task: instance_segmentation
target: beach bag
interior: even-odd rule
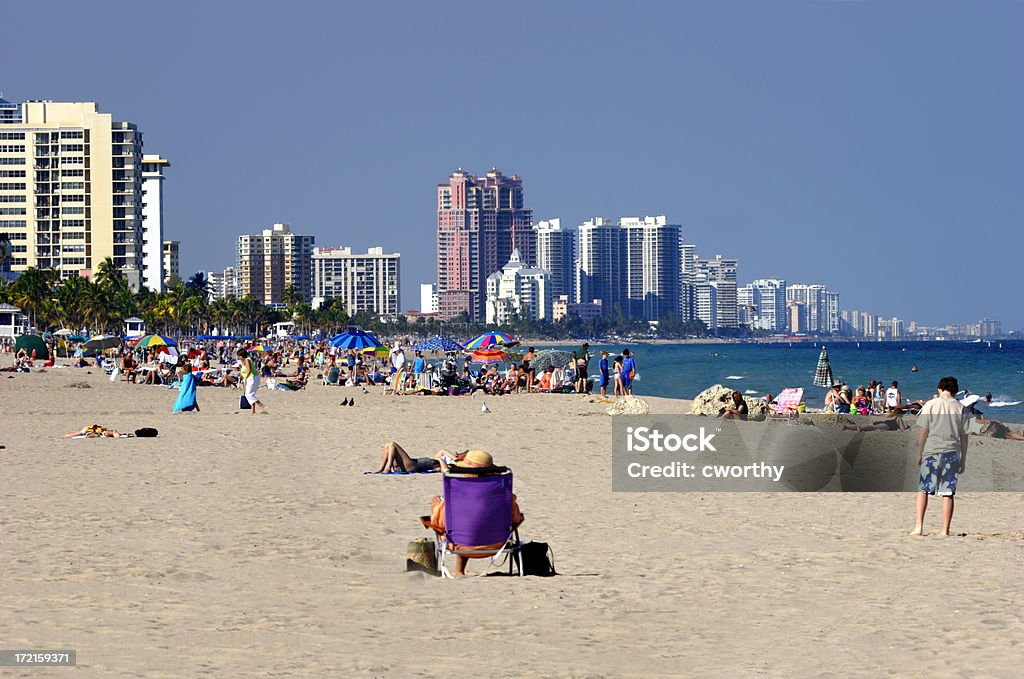
[[[409,542],[407,547],[406,562],[406,571],[421,571],[430,573],[435,575],[439,575],[437,565],[435,543],[433,539],[427,538],[418,538]]]
[[[521,550],[523,575],[530,576],[549,577],[557,575],[554,566],[554,559],[552,551],[547,543],[531,541],[522,545]]]
[[[158,434],[158,430],[154,428],[143,427],[145,428],[135,429],[135,437],[156,437]]]

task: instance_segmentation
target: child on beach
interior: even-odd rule
[[[937,387],[937,397],[930,400],[923,407],[917,421],[919,432],[917,448],[917,462],[920,467],[920,480],[916,506],[916,523],[911,535],[925,535],[923,525],[929,494],[943,496],[943,525],[941,535],[948,536],[954,509],[954,496],[959,475],[965,471],[968,440],[967,431],[967,417],[963,405],[954,397],[959,389],[956,378],[948,375],[940,380]]]

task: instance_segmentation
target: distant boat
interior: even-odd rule
[[[979,338],[974,340],[970,343],[980,343],[983,341]]]

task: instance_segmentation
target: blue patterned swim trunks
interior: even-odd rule
[[[953,453],[928,456],[923,459],[920,469],[919,491],[930,495],[951,496],[955,494],[960,463],[960,453]]]

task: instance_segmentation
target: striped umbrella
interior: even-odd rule
[[[429,351],[452,352],[462,351],[464,347],[450,338],[439,336],[434,336],[416,345],[413,349],[421,351]]]
[[[387,357],[390,353],[390,348],[383,344],[375,347],[366,347],[360,351],[365,355],[374,355],[383,358]]]
[[[509,360],[508,354],[503,349],[496,347],[478,349],[472,352],[469,357],[470,362],[486,365],[502,363]]]
[[[823,344],[816,369],[813,384],[820,387],[828,388],[832,387],[834,380],[833,374],[826,348]]]
[[[367,348],[373,348],[384,345],[371,334],[361,330],[354,330],[342,333],[331,339],[331,346],[342,349],[354,349],[360,351]]]
[[[248,351],[253,352],[259,352],[257,353],[271,351],[272,348],[266,345],[262,344],[257,344],[248,348]]]
[[[177,346],[177,342],[171,338],[164,336],[153,334],[152,334],[141,337],[135,346],[138,348],[146,348],[162,346]]]
[[[492,331],[475,338],[466,343],[465,349],[472,350],[499,345],[513,346],[519,342],[509,334],[499,331]]]

